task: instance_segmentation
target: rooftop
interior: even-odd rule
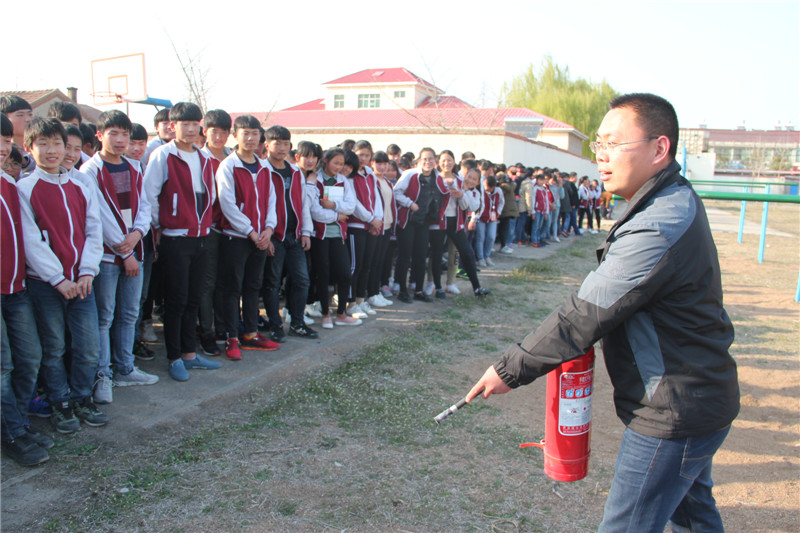
[[[381,84],[398,83],[417,83],[423,86],[434,90],[440,93],[444,93],[444,91],[416,75],[407,69],[403,68],[377,68],[375,69],[367,69],[330,81],[322,84],[326,86],[333,85]]]

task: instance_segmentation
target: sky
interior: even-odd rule
[[[172,44],[186,57],[194,57],[207,72],[208,106],[234,112],[278,110],[325,96],[320,84],[363,69],[403,67],[477,107],[496,107],[503,85],[549,55],[575,78],[599,82],[605,79],[618,92],[653,92],[666,98],[674,104],[682,127],[734,128],[744,123],[748,129],[773,129],[778,122],[800,127],[800,1],[714,2],[493,0],[374,2],[289,2],[241,0],[237,2],[197,2],[187,11],[188,2],[149,1],[104,3],[92,12],[64,1],[40,0],[35,6],[47,17],[22,17],[17,25],[4,21],[3,36],[9,50],[0,81],[0,91],[78,87],[78,102],[92,105],[91,60],[144,52],[148,96],[176,101],[188,99],[188,90]],[[151,129],[153,106],[130,105],[131,117]],[[40,43],[29,42],[35,27]]]

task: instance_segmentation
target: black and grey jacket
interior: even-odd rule
[[[658,438],[677,438],[702,435],[729,425],[739,412],[739,393],[736,365],[728,350],[734,338],[733,326],[723,307],[720,269],[716,250],[702,201],[679,173],[680,167],[675,162],[645,183],[632,199],[628,211],[611,229],[602,247],[597,250],[599,265],[569,299],[519,344],[511,346],[494,366],[503,381],[511,387],[527,384],[562,364],[583,354],[602,337],[604,358],[613,385],[617,414],[625,425],[642,434]]]

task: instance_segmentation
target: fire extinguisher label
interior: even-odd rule
[[[570,436],[583,434],[589,432],[591,419],[591,397],[593,385],[593,368],[586,371],[571,373],[562,373],[560,377],[559,434]]]

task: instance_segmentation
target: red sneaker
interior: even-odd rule
[[[253,338],[249,339],[243,337],[241,341],[241,348],[245,350],[255,350],[272,351],[277,350],[280,346],[280,344],[267,339],[260,334],[256,334]]]
[[[225,354],[227,359],[230,360],[237,361],[242,359],[241,352],[239,348],[239,341],[236,337],[232,337],[227,339],[226,344]]]

